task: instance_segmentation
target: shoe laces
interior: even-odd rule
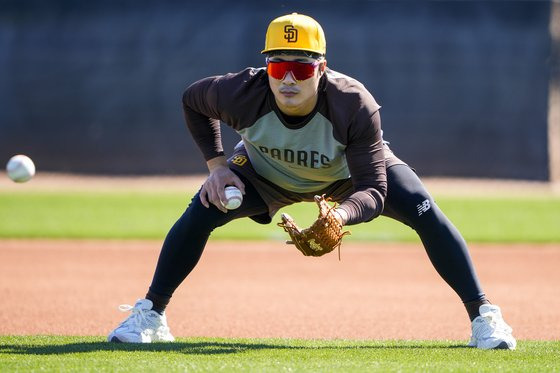
[[[143,325],[149,324],[149,320],[146,318],[145,313],[146,310],[130,305],[126,304],[122,304],[117,308],[122,312],[127,312],[131,311],[131,314],[121,325],[131,326],[135,328],[142,328]]]
[[[131,312],[132,314],[120,325],[137,330],[141,330],[144,334],[151,335],[155,334],[159,337],[162,338],[170,332],[170,328],[163,322],[162,317],[158,317],[157,319],[160,323],[154,323],[155,320],[151,320],[146,317],[147,312],[151,312],[148,310],[126,304],[123,304],[118,307],[121,312]]]
[[[483,323],[479,323],[473,332],[479,337],[488,337],[496,332],[503,333],[511,333],[512,329],[505,322],[499,314],[492,312],[487,312],[489,313],[482,314],[481,317],[485,322]]]

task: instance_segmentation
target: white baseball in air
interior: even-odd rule
[[[226,209],[231,210],[236,209],[241,205],[243,198],[241,191],[236,187],[234,186],[227,186],[225,189],[225,194],[226,200],[223,204]]]
[[[14,155],[8,162],[6,168],[7,174],[9,178],[15,182],[20,183],[25,182],[29,180],[34,176],[36,171],[35,166],[33,162],[28,156],[22,155]]]

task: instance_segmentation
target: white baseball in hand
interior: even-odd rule
[[[28,157],[24,155],[14,155],[8,162],[6,168],[7,173],[10,179],[15,182],[22,183],[27,181],[31,179],[35,174],[35,166],[32,160]]]
[[[225,189],[225,193],[226,201],[222,203],[225,208],[229,210],[237,209],[241,204],[243,199],[242,193],[241,192],[237,187],[233,186],[227,186]]]

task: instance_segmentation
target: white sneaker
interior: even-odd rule
[[[514,350],[516,347],[516,341],[512,334],[512,328],[506,324],[502,317],[501,310],[497,305],[485,304],[479,307],[480,316],[476,317],[472,322],[472,332],[471,339],[468,346],[483,349],[507,349]]]
[[[171,342],[175,340],[171,334],[167,323],[165,314],[162,315],[152,310],[153,305],[152,301],[145,299],[139,299],[134,306],[127,305],[120,305],[118,309],[124,312],[130,311],[133,313],[126,319],[115,329],[108,335],[108,342],[141,343],[162,342],[160,341]]]

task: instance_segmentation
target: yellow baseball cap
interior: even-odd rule
[[[296,13],[279,17],[273,20],[269,25],[267,30],[264,49],[261,53],[267,53],[278,50],[292,50],[305,51],[326,55],[326,39],[322,28],[318,22],[311,17]]]

